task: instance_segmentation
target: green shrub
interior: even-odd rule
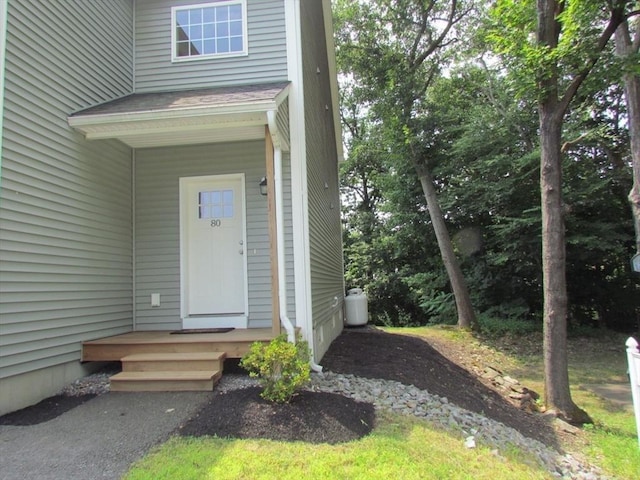
[[[282,334],[266,344],[261,342],[254,342],[249,351],[241,360],[240,365],[248,371],[250,376],[258,379],[264,389],[261,395],[264,399],[278,403],[284,403],[289,402],[297,390],[306,384],[310,379],[310,350],[307,342],[297,338],[295,343],[288,342],[286,334]]]
[[[477,329],[479,333],[488,337],[501,337],[505,335],[526,335],[534,332],[538,332],[542,330],[542,326],[540,322],[518,318],[508,317],[498,317],[484,313],[478,316],[478,322]]]

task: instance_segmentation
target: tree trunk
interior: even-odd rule
[[[623,77],[625,96],[628,115],[630,142],[633,170],[633,185],[628,197],[632,212],[636,236],[636,253],[640,255],[640,77],[627,70]],[[637,50],[633,45],[628,22],[623,22],[616,31],[615,40],[616,54],[623,59],[629,59]],[[635,33],[640,36],[640,31]]]
[[[437,198],[436,191],[431,174],[427,168],[423,168],[415,167],[421,183],[427,204],[428,209],[442,258],[451,284],[456,304],[458,319],[458,326],[462,328],[469,328],[475,324],[476,320],[467,286],[460,267],[454,252],[451,240]]]
[[[544,70],[539,79],[539,87],[542,95],[538,103],[541,153],[540,186],[541,190],[543,287],[544,304],[543,315],[545,391],[545,403],[548,411],[572,423],[591,423],[590,417],[574,403],[571,397],[568,370],[567,341],[567,307],[565,227],[562,196],[562,182],[561,141],[564,116],[569,103],[589,71],[574,78],[562,99],[558,98],[559,72],[555,64]],[[537,0],[537,42],[539,46],[552,50],[557,49],[562,25],[557,19],[565,4],[556,0]]]
[[[572,423],[581,423],[590,422],[588,415],[573,402],[571,397],[568,372],[567,339],[567,308],[565,228],[562,197],[561,133],[563,112],[558,112],[558,105],[548,101],[539,105],[541,157],[541,170],[540,174],[542,218],[542,248],[544,311],[544,361],[545,383],[545,402],[547,410]]]

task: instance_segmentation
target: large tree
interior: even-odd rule
[[[566,343],[567,329],[567,302],[565,216],[562,192],[562,143],[563,123],[571,102],[593,69],[602,52],[620,24],[625,21],[625,12],[631,2],[624,0],[611,0],[605,4],[597,1],[575,0],[540,0],[534,1],[499,0],[493,14],[501,26],[496,25],[493,38],[503,54],[520,64],[525,75],[530,75],[535,84],[522,77],[523,83],[536,92],[538,103],[540,149],[540,179],[542,222],[542,258],[543,266],[545,402],[549,411],[572,422],[581,423],[590,420],[587,414],[574,403],[570,394]]]
[[[336,4],[338,31],[338,58],[344,74],[354,82],[365,86],[370,93],[368,100],[372,110],[385,128],[384,134],[394,147],[412,165],[422,187],[431,221],[455,299],[459,326],[470,327],[476,320],[467,286],[453,248],[443,213],[439,205],[432,170],[433,159],[427,158],[422,143],[423,132],[417,119],[421,115],[420,107],[426,91],[439,73],[450,34],[466,13],[463,0],[453,0],[444,2],[413,0],[380,0],[376,2],[340,0]]]
[[[633,173],[633,185],[629,197],[636,234],[636,254],[640,255],[640,59],[639,55],[640,45],[640,14],[621,23],[615,34],[615,45],[616,53],[624,62],[623,82],[625,93],[628,115],[628,121]],[[640,9],[640,4],[636,7]]]

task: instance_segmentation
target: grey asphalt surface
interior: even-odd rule
[[[111,392],[94,398],[50,421],[31,426],[0,426],[0,480],[73,480],[120,479],[134,461],[140,458],[154,446],[168,439],[172,432],[200,409],[211,396],[212,392],[153,392],[137,393]]]
[[[613,404],[632,412],[633,412],[633,402],[631,388],[631,384],[628,382],[624,383],[591,384],[580,385],[580,388],[591,392],[607,400]]]

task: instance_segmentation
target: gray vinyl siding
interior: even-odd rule
[[[333,338],[325,338],[336,335],[343,325],[333,324],[341,306],[344,292],[342,245],[339,195],[338,188],[338,164],[335,137],[332,120],[333,116],[324,30],[322,6],[320,1],[308,2],[302,1],[301,9],[302,53],[304,91],[309,223],[310,275],[315,348],[316,356],[320,358]],[[336,296],[339,304],[334,306]]]
[[[175,62],[171,61],[171,6],[189,5],[208,2],[195,0],[136,0],[136,11],[135,69],[136,73],[135,88],[138,93],[144,92],[221,86],[235,84],[251,84],[287,80],[286,48],[284,18],[284,0],[247,0],[247,12],[248,56]]]
[[[180,328],[180,231],[179,208],[179,179],[183,177],[245,173],[247,244],[245,249],[248,266],[249,327],[270,327],[272,304],[271,299],[269,245],[267,215],[267,199],[260,194],[258,185],[265,172],[265,141],[245,142],[136,150],[135,170],[136,184],[136,242],[136,330],[170,330]],[[285,181],[286,213],[290,219],[291,194],[290,181]],[[287,262],[288,280],[293,291],[293,259],[288,255]],[[161,293],[161,307],[150,307],[150,297],[152,293]],[[286,244],[290,253],[292,248],[291,226],[289,222]],[[292,296],[290,310],[294,308]],[[289,169],[287,160],[286,165],[287,174]]]
[[[287,314],[294,325],[296,324],[295,305],[295,273],[293,251],[293,232],[292,209],[291,167],[290,155],[289,152],[282,152],[283,170],[284,224],[285,244],[284,248],[285,260],[287,299]],[[286,136],[289,137],[288,124],[286,125]]]
[[[130,93],[133,87],[132,46],[133,8],[130,0],[102,2],[75,0],[44,2],[40,0],[9,0],[8,12],[0,214],[0,377],[7,377],[80,359],[80,347],[83,340],[123,333],[132,330],[132,245],[131,150],[117,141],[88,142],[68,126],[66,118],[71,112]]]
[[[290,120],[289,115],[289,103],[288,97],[280,106],[277,113],[276,120],[277,127],[279,132],[282,137],[283,141],[288,145],[290,144],[290,140],[289,123]]]

